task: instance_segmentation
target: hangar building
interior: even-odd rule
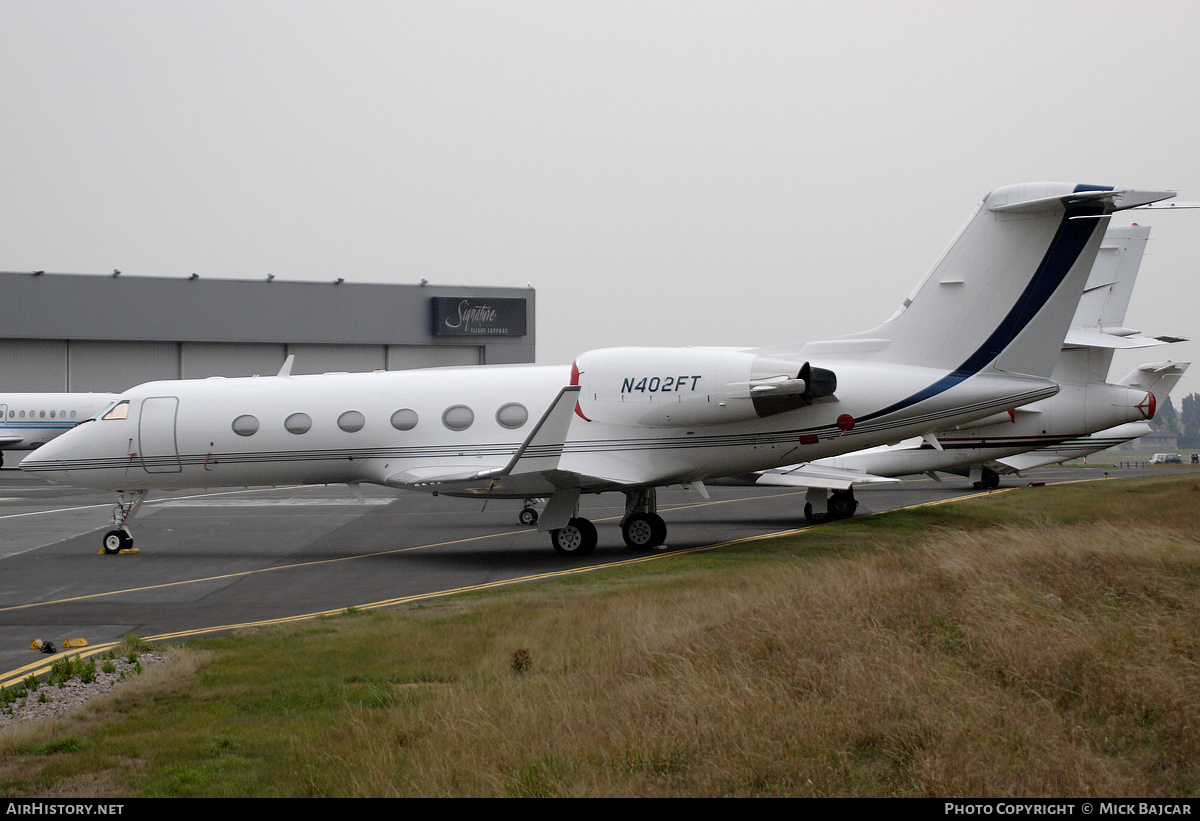
[[[459,286],[245,280],[56,274],[40,272],[0,272],[0,392],[119,392],[140,383],[160,379],[276,374],[289,354],[295,354],[293,374],[443,366],[534,362],[535,292],[530,288],[491,288]]]

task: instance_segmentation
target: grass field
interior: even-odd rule
[[[0,789],[6,796],[1195,796],[1200,789],[1200,478],[1187,476],[1026,488],[959,503],[844,521],[781,539],[389,612],[354,613],[297,626],[196,642],[179,649],[177,661],[151,671],[76,717],[10,729],[0,736]]]

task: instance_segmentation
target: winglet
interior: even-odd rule
[[[578,384],[564,386],[523,443],[514,454],[508,465],[501,471],[501,475],[513,475],[557,469],[559,461],[581,388]]]

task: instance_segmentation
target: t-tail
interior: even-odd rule
[[[925,366],[947,372],[941,391],[982,371],[1049,377],[1098,252],[1112,213],[1169,198],[1175,193],[1059,183],[1028,183],[998,188],[987,195],[971,221],[892,319],[870,331],[805,345],[802,354],[815,360],[846,358]]]
[[[1120,380],[1117,384],[1145,392],[1149,395],[1150,409],[1145,415],[1147,419],[1153,418],[1157,405],[1165,401],[1188,367],[1190,362],[1180,362],[1166,361],[1140,365]]]

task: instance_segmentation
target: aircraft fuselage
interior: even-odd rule
[[[430,478],[432,489],[447,493],[530,496],[524,488],[507,494],[501,486],[436,487],[437,477],[495,470],[506,465],[572,375],[567,366],[497,366],[351,374],[187,380],[148,383],[121,394],[115,409],[63,436],[23,462],[23,468],[63,483],[115,490],[242,486],[264,484],[364,482],[407,486],[388,479],[402,473]],[[864,447],[898,440],[947,423],[977,418],[1053,394],[1058,387],[1047,379],[981,374],[880,417],[872,415],[902,403],[945,375],[935,369],[838,363],[839,392],[852,399],[827,398],[810,406],[764,418],[705,425],[665,427],[607,423],[605,404],[580,398],[592,419],[579,412],[572,418],[557,468],[574,477],[584,492],[695,481],[781,465],[845,451],[853,439]],[[629,409],[618,398],[614,411]]]

